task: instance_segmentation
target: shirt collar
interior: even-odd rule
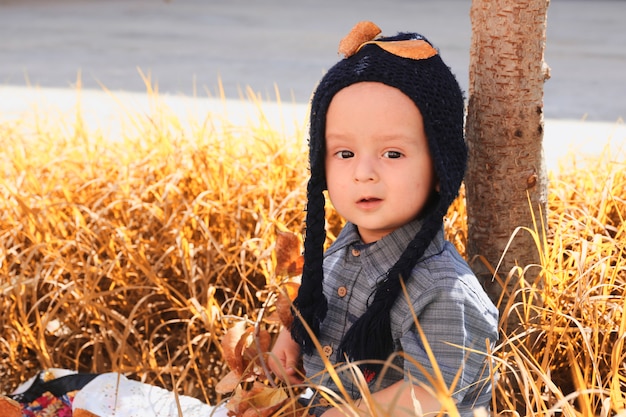
[[[415,220],[399,228],[394,231],[380,240],[369,245],[359,248],[365,262],[375,270],[380,275],[384,275],[395,263],[398,259],[400,255],[405,249],[421,228],[422,224],[422,220]],[[338,251],[354,245],[363,244],[358,232],[356,225],[348,222],[344,227],[335,241],[326,252],[326,256],[330,255]],[[445,241],[442,226],[431,242],[421,259],[427,258],[443,251]]]

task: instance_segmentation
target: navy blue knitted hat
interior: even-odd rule
[[[464,118],[464,103],[463,94],[454,76],[430,42],[417,33],[401,33],[392,37],[379,37],[380,29],[371,22],[361,22],[355,26],[349,35],[340,43],[340,50],[345,56],[326,73],[315,90],[311,101],[309,149],[310,178],[307,187],[306,234],[304,244],[304,265],[301,285],[294,306],[316,336],[327,311],[327,301],[322,291],[323,275],[322,265],[325,239],[325,198],[323,193],[326,188],[325,167],[325,133],[326,113],[333,96],[344,87],[360,82],[379,82],[398,89],[408,96],[416,105],[421,113],[435,172],[439,182],[439,192],[429,210],[421,215],[423,219],[422,227],[378,286],[366,312],[351,326],[338,350],[340,361],[345,354],[351,360],[386,359],[393,350],[390,321],[390,310],[398,296],[402,293],[400,279],[409,280],[412,270],[442,226],[443,218],[458,192],[465,173],[467,153],[463,130]],[[301,346],[303,353],[311,355],[315,350],[311,335],[295,313],[291,330],[292,336]]]

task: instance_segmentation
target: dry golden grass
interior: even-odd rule
[[[515,314],[524,325],[521,331],[506,334],[496,353],[502,375],[496,396],[499,411],[526,410],[528,415],[572,415],[588,416],[626,414],[626,350],[623,343],[626,333],[626,224],[626,165],[624,157],[609,153],[608,147],[600,157],[588,161],[583,170],[574,165],[551,177],[548,207],[548,231],[531,231],[543,247],[538,284],[533,284],[537,268],[528,268],[520,273],[526,280],[519,287],[525,298],[524,304],[507,308],[508,314]]]
[[[166,112],[134,120],[136,133],[115,143],[84,131],[79,119],[70,128],[51,123],[28,126],[7,123],[0,128],[4,146],[0,156],[0,166],[4,175],[0,189],[0,285],[2,310],[0,338],[2,391],[6,391],[41,368],[60,367],[95,372],[117,369],[154,384],[172,387],[175,380],[179,391],[213,401],[213,385],[224,369],[218,342],[229,316],[254,316],[266,296],[266,286],[272,282],[271,253],[276,230],[289,228],[300,232],[304,205],[305,143],[301,138],[280,138],[263,125],[242,127],[225,125],[217,132],[206,119],[194,129],[192,138],[178,128],[175,118]]]
[[[192,120],[188,127],[162,106],[147,116],[132,115],[122,138],[110,139],[86,128],[79,113],[73,121],[40,118],[0,124],[2,181],[0,187],[0,392],[8,392],[43,368],[59,367],[88,372],[122,371],[129,376],[214,403],[220,399],[213,388],[226,371],[219,340],[228,328],[241,317],[255,323],[276,281],[273,248],[278,230],[302,232],[307,172],[306,140],[301,130],[290,138],[278,133],[262,120],[244,127],[214,122],[210,115],[204,120]],[[507,309],[524,323],[523,331],[505,335],[494,353],[500,377],[493,400],[497,414],[512,415],[512,410],[526,409],[526,415],[614,415],[626,407],[625,291],[626,285],[626,165],[607,154],[583,170],[567,169],[551,179],[547,232],[533,231],[544,244],[539,287],[522,280],[521,290],[529,302]],[[459,197],[449,212],[447,236],[465,253],[465,200]],[[339,231],[342,222],[329,207],[329,240]]]

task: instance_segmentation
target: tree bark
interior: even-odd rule
[[[478,257],[483,257],[493,268],[499,264],[503,255],[498,274],[504,281],[516,265],[523,267],[540,264],[539,248],[528,231],[520,231],[512,238],[517,227],[533,228],[533,214],[541,234],[541,226],[545,224],[547,193],[547,177],[543,152],[543,85],[549,74],[544,63],[548,0],[473,0],[470,13],[472,29],[466,133],[469,150],[468,172],[465,180],[468,218],[468,252],[472,266],[495,303],[503,296],[500,308],[503,315],[509,298],[514,298],[519,282],[518,272],[502,287]],[[523,278],[530,280],[531,268]],[[533,269],[536,276],[539,269]]]

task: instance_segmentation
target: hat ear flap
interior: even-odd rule
[[[310,354],[314,353],[315,347],[311,335],[302,322],[303,319],[311,329],[314,335],[318,336],[321,323],[325,318],[327,311],[327,301],[323,293],[323,257],[324,243],[326,239],[325,224],[325,216],[324,177],[311,175],[308,185],[308,199],[306,215],[306,236],[304,242],[304,262],[301,283],[298,294],[294,302],[294,319],[291,329],[292,338],[301,345],[303,353]]]

